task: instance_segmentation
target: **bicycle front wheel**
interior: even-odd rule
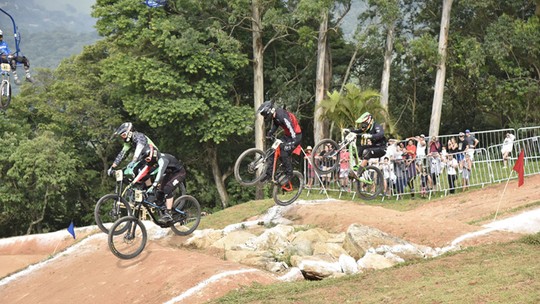
[[[234,169],[234,174],[236,179],[241,185],[246,186],[251,186],[257,183],[261,179],[265,169],[265,153],[261,150],[256,148],[252,148],[243,152],[238,158],[235,164]]]
[[[108,227],[112,225],[116,221],[120,218],[131,214],[131,208],[128,202],[124,198],[117,194],[114,193],[105,195],[99,199],[95,206],[94,215],[97,226],[105,233],[109,233]],[[120,230],[119,230],[120,233],[125,232]]]
[[[339,167],[340,161],[339,146],[334,140],[330,139],[324,139],[315,145],[312,152],[311,161],[312,161],[314,170],[319,174],[327,174],[335,170]]]
[[[10,103],[11,99],[11,86],[9,82],[10,81],[5,81],[5,80],[1,82],[0,87],[0,109],[7,109]]]
[[[363,198],[367,200],[371,200],[375,198],[380,195],[383,191],[384,185],[384,179],[383,174],[380,169],[374,166],[367,166],[364,168],[360,167],[357,174],[357,193]]]
[[[184,236],[190,234],[195,231],[199,224],[201,219],[201,208],[199,203],[194,197],[187,195],[183,195],[175,200],[172,211],[173,223],[171,229],[175,234]]]
[[[112,226],[108,235],[108,244],[112,253],[119,258],[124,259],[131,259],[139,255],[143,250],[147,242],[147,232],[143,223],[138,219],[132,216],[125,216],[116,221]]]
[[[293,176],[286,184],[282,185],[278,184],[274,185],[273,192],[273,197],[274,201],[277,205],[284,206],[288,205],[294,202],[300,195],[304,187],[304,179],[302,174],[297,171],[293,171]]]

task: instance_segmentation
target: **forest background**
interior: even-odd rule
[[[297,115],[303,130],[303,146],[311,145],[322,136],[337,136],[328,118],[339,119],[338,110],[349,100],[355,101],[354,112],[371,111],[386,124],[389,137],[400,138],[428,133],[432,111],[436,71],[441,61],[438,46],[443,3],[451,4],[447,54],[445,58],[446,77],[439,135],[454,133],[467,129],[481,130],[538,125],[540,112],[540,0],[488,0],[438,1],[386,0],[326,1],[232,0],[225,1],[171,0],[163,8],[148,8],[142,1],[126,0],[79,1],[79,5],[93,3],[90,12],[61,1],[21,0],[0,4],[1,8],[13,15],[23,38],[20,50],[31,59],[35,84],[24,84],[0,119],[0,237],[65,229],[72,219],[78,227],[93,223],[93,208],[98,198],[114,189],[114,180],[105,173],[122,146],[118,138],[111,138],[114,129],[124,121],[131,121],[164,151],[180,158],[188,168],[187,191],[197,198],[206,210],[222,209],[255,198],[255,189],[241,187],[231,175],[234,161],[243,150],[261,144],[254,108],[264,99],[272,99]],[[0,25],[11,48],[15,45],[7,39],[12,28],[8,19],[2,16]],[[389,76],[386,106],[380,102],[385,98],[383,74]],[[342,124],[351,124],[351,118],[342,117]],[[384,74],[385,58],[389,68]]]

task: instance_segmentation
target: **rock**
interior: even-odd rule
[[[289,282],[305,280],[301,270],[297,267],[291,267],[287,273],[278,278],[280,281]]]
[[[387,245],[392,246],[400,244],[408,244],[407,242],[401,239],[394,237],[375,228],[356,224],[351,224],[346,233],[345,239],[343,243],[343,247],[352,258],[358,259],[365,255],[366,251],[371,248],[376,248],[383,245]]]
[[[284,248],[288,246],[288,238],[294,231],[294,227],[285,225],[278,225],[266,230],[260,235],[256,237],[250,239],[246,241],[245,246],[254,250],[267,250],[272,251],[283,252],[284,250],[279,248]]]
[[[304,277],[309,280],[320,280],[331,276],[336,273],[340,273],[342,272],[340,264],[334,259],[330,258],[326,256],[293,256],[291,259],[291,264],[301,270]]]
[[[343,248],[343,247],[338,244],[334,243],[324,243],[318,242],[312,245],[313,250],[312,254],[315,255],[328,255],[332,257],[337,259],[342,255],[347,253]]]
[[[255,235],[247,231],[243,230],[233,231],[229,233],[212,244],[211,246],[220,249],[229,250],[236,246],[244,244],[250,239],[255,237]]]
[[[195,230],[190,238],[183,243],[183,246],[188,247],[200,249],[205,249],[212,245],[216,241],[223,237],[223,233],[221,230],[207,229],[202,230]]]
[[[381,269],[388,268],[393,266],[398,263],[394,261],[376,253],[370,252],[366,252],[365,256],[360,259],[357,263],[360,269]]]
[[[343,273],[348,274],[355,274],[359,272],[358,264],[357,263],[355,259],[348,255],[344,254],[342,254],[339,258],[339,263]]]

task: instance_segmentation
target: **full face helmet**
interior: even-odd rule
[[[368,112],[364,112],[356,121],[356,123],[363,132],[369,131],[372,129],[373,125],[373,119],[372,115]]]
[[[114,133],[114,135],[119,135],[125,142],[129,142],[130,141],[133,134],[133,126],[131,122],[127,122],[123,123],[118,127]]]
[[[257,111],[260,115],[264,117],[264,120],[268,122],[269,121],[271,120],[274,113],[275,113],[275,109],[272,101],[265,101],[259,108]]]
[[[152,145],[147,145],[143,151],[142,156],[145,161],[148,165],[151,165],[156,164],[160,156],[159,151]]]

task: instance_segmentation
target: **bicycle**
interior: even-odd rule
[[[108,234],[108,244],[112,253],[119,258],[124,259],[131,259],[139,255],[145,248],[147,241],[147,231],[145,226],[140,217],[143,212],[143,206],[151,218],[154,223],[162,228],[170,228],[176,235],[185,236],[190,234],[195,231],[199,224],[201,219],[201,208],[199,202],[193,197],[189,195],[183,195],[179,197],[174,201],[171,215],[173,220],[169,222],[161,222],[156,215],[157,212],[164,212],[166,208],[165,204],[161,205],[156,204],[154,195],[147,195],[145,191],[138,189],[133,190],[129,200],[134,204],[133,215],[128,215],[121,218],[114,222]]]
[[[315,145],[312,152],[312,161],[314,170],[321,175],[328,174],[339,169],[340,159],[340,152],[343,150],[348,150],[351,159],[350,163],[350,174],[349,178],[353,179],[357,181],[357,191],[360,196],[366,200],[370,200],[375,198],[383,192],[384,188],[384,175],[378,167],[371,165],[364,167],[360,165],[362,161],[358,154],[358,150],[356,144],[357,134],[347,129],[342,129],[342,140],[339,144],[331,139],[324,139]],[[362,138],[361,144],[365,146],[369,140]]]
[[[257,148],[251,148],[243,152],[238,158],[234,166],[234,174],[237,181],[244,186],[251,186],[260,182],[267,171],[267,167],[271,164],[273,158],[272,176],[267,180],[273,184],[273,189],[272,194],[274,201],[277,205],[284,206],[291,204],[299,197],[304,187],[304,182],[303,175],[298,171],[293,171],[293,177],[287,181],[284,165],[280,162],[278,162],[281,151],[280,146],[283,141],[279,139],[274,139],[273,145],[264,152]]]
[[[10,75],[11,67],[8,63],[1,63],[0,66],[1,81],[0,86],[0,109],[5,110],[3,109],[7,109],[11,101],[12,93],[11,83],[11,79]]]
[[[132,207],[122,195],[122,190],[124,187],[124,182],[130,183],[136,175],[133,170],[137,167],[137,163],[135,165],[128,167],[123,170],[114,170],[116,183],[114,193],[107,194],[103,196],[97,201],[94,212],[94,218],[99,229],[108,235],[109,230],[104,223],[113,223],[120,218],[131,214]],[[186,195],[185,185],[183,182],[180,186],[181,195]],[[139,189],[143,187],[143,184],[132,185]],[[128,196],[134,195],[130,189],[127,193]],[[157,172],[155,171],[150,174],[153,175]]]

